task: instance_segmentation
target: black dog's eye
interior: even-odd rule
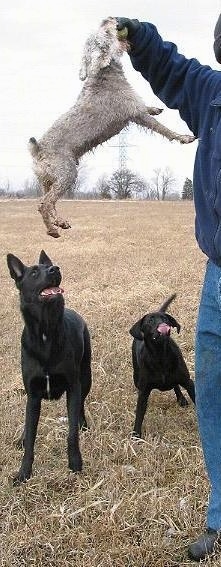
[[[36,277],[38,273],[38,269],[36,268],[34,268],[31,273],[32,276],[35,277]]]

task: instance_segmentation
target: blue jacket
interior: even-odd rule
[[[177,52],[177,47],[172,43],[163,41],[154,25],[147,23],[141,23],[133,38],[133,48],[130,53],[131,60],[134,67],[150,84],[154,92],[169,108],[178,109],[181,117],[187,124],[189,128],[199,140],[195,161],[193,181],[196,216],[195,225],[196,238],[201,249],[214,263],[221,266],[221,72],[212,70],[209,66],[203,66],[195,59],[187,59]]]

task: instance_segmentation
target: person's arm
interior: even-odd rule
[[[221,14],[220,14],[215,27],[214,34],[214,51],[216,59],[220,64],[221,62]]]
[[[195,59],[188,60],[182,55],[178,53],[176,45],[167,41],[163,41],[156,28],[153,24],[147,23],[141,23],[136,20],[132,20],[132,29],[128,23],[124,24],[128,29],[128,39],[131,46],[131,50],[129,54],[134,68],[141,73],[146,80],[148,80],[154,92],[169,108],[178,109],[182,118],[187,124],[196,137],[199,137],[200,119],[204,114],[204,109],[208,108],[209,100],[215,97],[216,93],[220,91],[220,77],[218,78],[219,73],[207,66],[203,66]],[[121,30],[123,23],[130,21],[120,17],[118,20]]]

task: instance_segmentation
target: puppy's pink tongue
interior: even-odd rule
[[[165,323],[160,323],[158,327],[157,326],[157,331],[161,334],[165,334],[165,335],[169,334],[170,330],[170,326]]]

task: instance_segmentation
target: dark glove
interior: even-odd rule
[[[135,19],[131,19],[122,17],[116,17],[117,25],[117,29],[120,33],[125,27],[127,30],[127,38],[130,42],[131,41],[134,35],[139,28],[140,27],[140,23],[139,20]],[[121,35],[119,33],[119,39],[121,39]]]
[[[215,38],[214,45],[214,51],[216,59],[220,64],[221,62],[221,13],[216,24],[214,32],[214,40]]]

